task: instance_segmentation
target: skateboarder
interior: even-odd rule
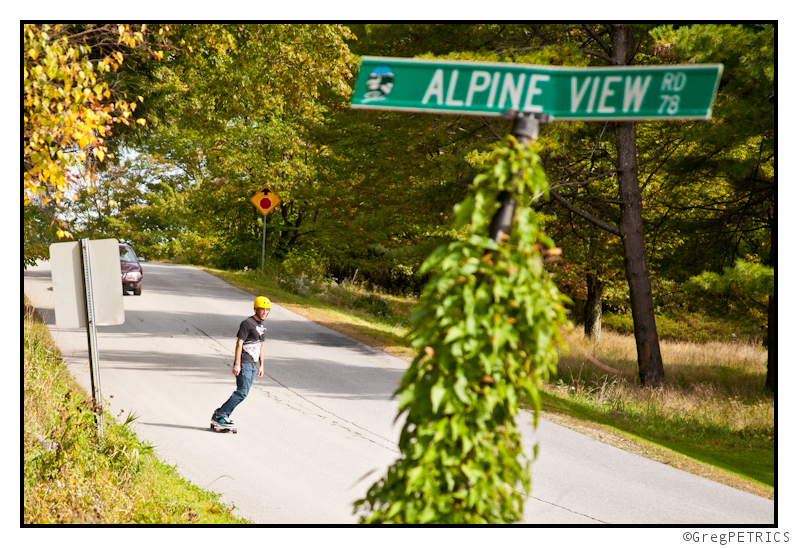
[[[233,373],[236,377],[237,388],[226,402],[212,414],[211,424],[217,428],[234,429],[234,425],[230,417],[235,407],[245,399],[256,375],[256,364],[258,364],[257,371],[257,378],[263,377],[265,336],[266,328],[262,323],[270,313],[271,305],[269,298],[258,296],[254,302],[255,314],[247,318],[241,323],[237,336]]]

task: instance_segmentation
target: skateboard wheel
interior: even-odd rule
[[[233,428],[232,431],[234,434],[237,434],[237,429],[235,428]]]

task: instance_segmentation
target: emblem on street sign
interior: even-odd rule
[[[366,85],[367,91],[363,99],[363,103],[385,100],[390,93],[393,87],[393,83],[394,75],[392,69],[386,65],[379,65],[370,72]]]

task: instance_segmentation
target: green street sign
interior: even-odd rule
[[[550,114],[558,121],[569,120],[599,121],[608,120],[656,120],[709,119],[723,68],[723,64],[603,67],[566,67],[382,57],[363,56],[350,108],[494,116],[501,116],[505,109]]]

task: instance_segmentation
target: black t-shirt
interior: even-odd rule
[[[241,357],[242,363],[259,364],[261,345],[265,339],[266,327],[262,325],[262,322],[257,321],[252,315],[241,322],[237,337],[244,341]]]

